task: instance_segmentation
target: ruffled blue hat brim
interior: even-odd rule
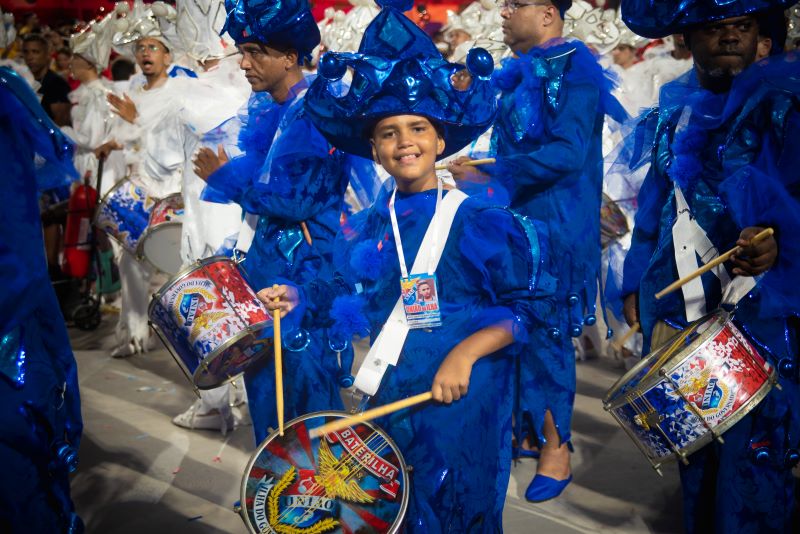
[[[496,101],[494,90],[489,80],[493,67],[488,52],[477,53],[467,63],[474,77],[471,86],[465,91],[456,90],[451,83],[452,74],[465,67],[445,61],[428,37],[402,13],[387,6],[367,28],[358,53],[327,53],[320,64],[320,75],[310,87],[305,99],[305,109],[321,133],[336,147],[346,152],[367,158],[372,158],[369,129],[384,117],[407,114],[424,116],[437,125],[444,138],[446,146],[442,158],[454,154],[488,129],[495,117]],[[335,81],[351,68],[353,75],[351,86],[344,95],[336,93],[339,86]]]
[[[648,38],[662,38],[673,34],[682,33],[698,25],[728,18],[760,13],[769,10],[782,10],[794,4],[798,0],[623,0],[621,6],[622,20],[635,33]],[[764,33],[773,34],[769,31]]]
[[[297,50],[301,58],[309,55],[320,42],[320,33],[306,0],[226,0],[227,19],[221,33],[228,33],[237,45],[247,42],[258,42],[270,45],[288,46]]]

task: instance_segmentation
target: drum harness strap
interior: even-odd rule
[[[679,186],[675,184],[674,191],[677,215],[672,231],[675,259],[679,277],[684,278],[698,269],[698,257],[705,264],[719,256],[719,252],[710,240],[703,229],[691,215],[691,211]],[[755,287],[758,277],[737,276],[732,281],[723,265],[719,265],[710,271],[720,280],[723,292],[722,302],[735,304]],[[698,277],[682,286],[681,290],[683,295],[686,318],[688,322],[696,321],[708,313],[706,299],[701,277]]]
[[[389,317],[367,355],[355,378],[355,388],[363,395],[373,396],[377,391],[389,365],[396,365],[410,329],[407,323],[401,294]],[[461,191],[453,188],[442,201],[426,231],[410,273],[420,273],[426,269],[435,271],[448,238],[455,215],[460,205],[468,196]]]

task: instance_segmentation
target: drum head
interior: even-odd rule
[[[149,228],[143,237],[140,245],[141,255],[157,269],[167,274],[173,275],[181,269],[182,263],[180,255],[182,224],[178,223],[168,222]]]
[[[376,534],[399,532],[408,502],[408,479],[406,467],[398,448],[385,432],[370,423],[362,423],[317,439],[309,439],[309,430],[346,414],[338,412],[317,412],[300,417],[287,424],[284,436],[273,433],[259,447],[250,460],[242,482],[241,495],[241,515],[251,532],[299,532]]]
[[[717,311],[702,318],[691,325],[685,330],[677,333],[626,372],[608,391],[603,401],[607,405],[616,406],[620,403],[625,403],[625,394],[634,389],[641,390],[649,389],[655,383],[661,381],[660,372],[663,368],[668,371],[676,366],[683,360],[688,357],[703,343],[718,332],[729,318],[725,312]]]
[[[213,389],[234,379],[250,366],[271,354],[274,340],[270,337],[259,339],[263,334],[272,335],[272,323],[268,322],[256,327],[252,327],[233,338],[225,345],[216,350],[214,354],[204,359],[194,372],[193,382],[200,389]]]

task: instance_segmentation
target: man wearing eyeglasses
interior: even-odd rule
[[[496,77],[501,94],[493,136],[497,163],[477,171],[463,165],[467,158],[461,158],[449,167],[456,179],[492,183],[491,192],[499,198],[507,191],[511,209],[544,222],[549,233],[549,254],[543,269],[551,276],[552,298],[540,301],[540,328],[531,333],[531,342],[521,357],[519,389],[520,410],[515,414],[516,433],[522,456],[539,457],[537,473],[526,491],[527,500],[538,503],[558,496],[572,479],[569,456],[570,423],[575,390],[575,356],[571,338],[579,336],[584,325],[594,324],[600,258],[599,213],[601,202],[602,176],[601,133],[606,112],[620,121],[626,114],[609,92],[612,84],[587,47],[579,41],[562,39],[565,12],[571,5],[571,0],[506,0],[500,5],[504,40],[516,56],[503,64]],[[526,448],[529,444],[539,444],[539,451]]]

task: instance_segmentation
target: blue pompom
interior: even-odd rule
[[[332,337],[340,339],[351,339],[354,335],[365,336],[369,334],[369,323],[365,315],[364,310],[365,302],[362,296],[358,295],[343,295],[335,298],[331,308],[331,317],[335,320],[330,333]]]
[[[335,81],[341,79],[347,71],[347,67],[345,63],[333,53],[327,53],[320,58],[319,67],[319,74],[326,79],[330,81]]]
[[[466,66],[470,73],[475,77],[482,80],[488,80],[491,76],[494,70],[494,62],[492,57],[487,50],[480,48],[473,48],[468,52],[466,60]]]
[[[393,249],[389,242],[385,242],[379,247],[380,240],[365,240],[354,246],[350,260],[350,265],[353,269],[359,278],[372,281],[380,279],[391,266],[390,261],[392,258],[391,252]]]
[[[389,8],[389,7],[397,9],[399,11],[404,12],[412,9],[414,4],[413,0],[376,0],[376,2],[380,7],[385,8]]]

